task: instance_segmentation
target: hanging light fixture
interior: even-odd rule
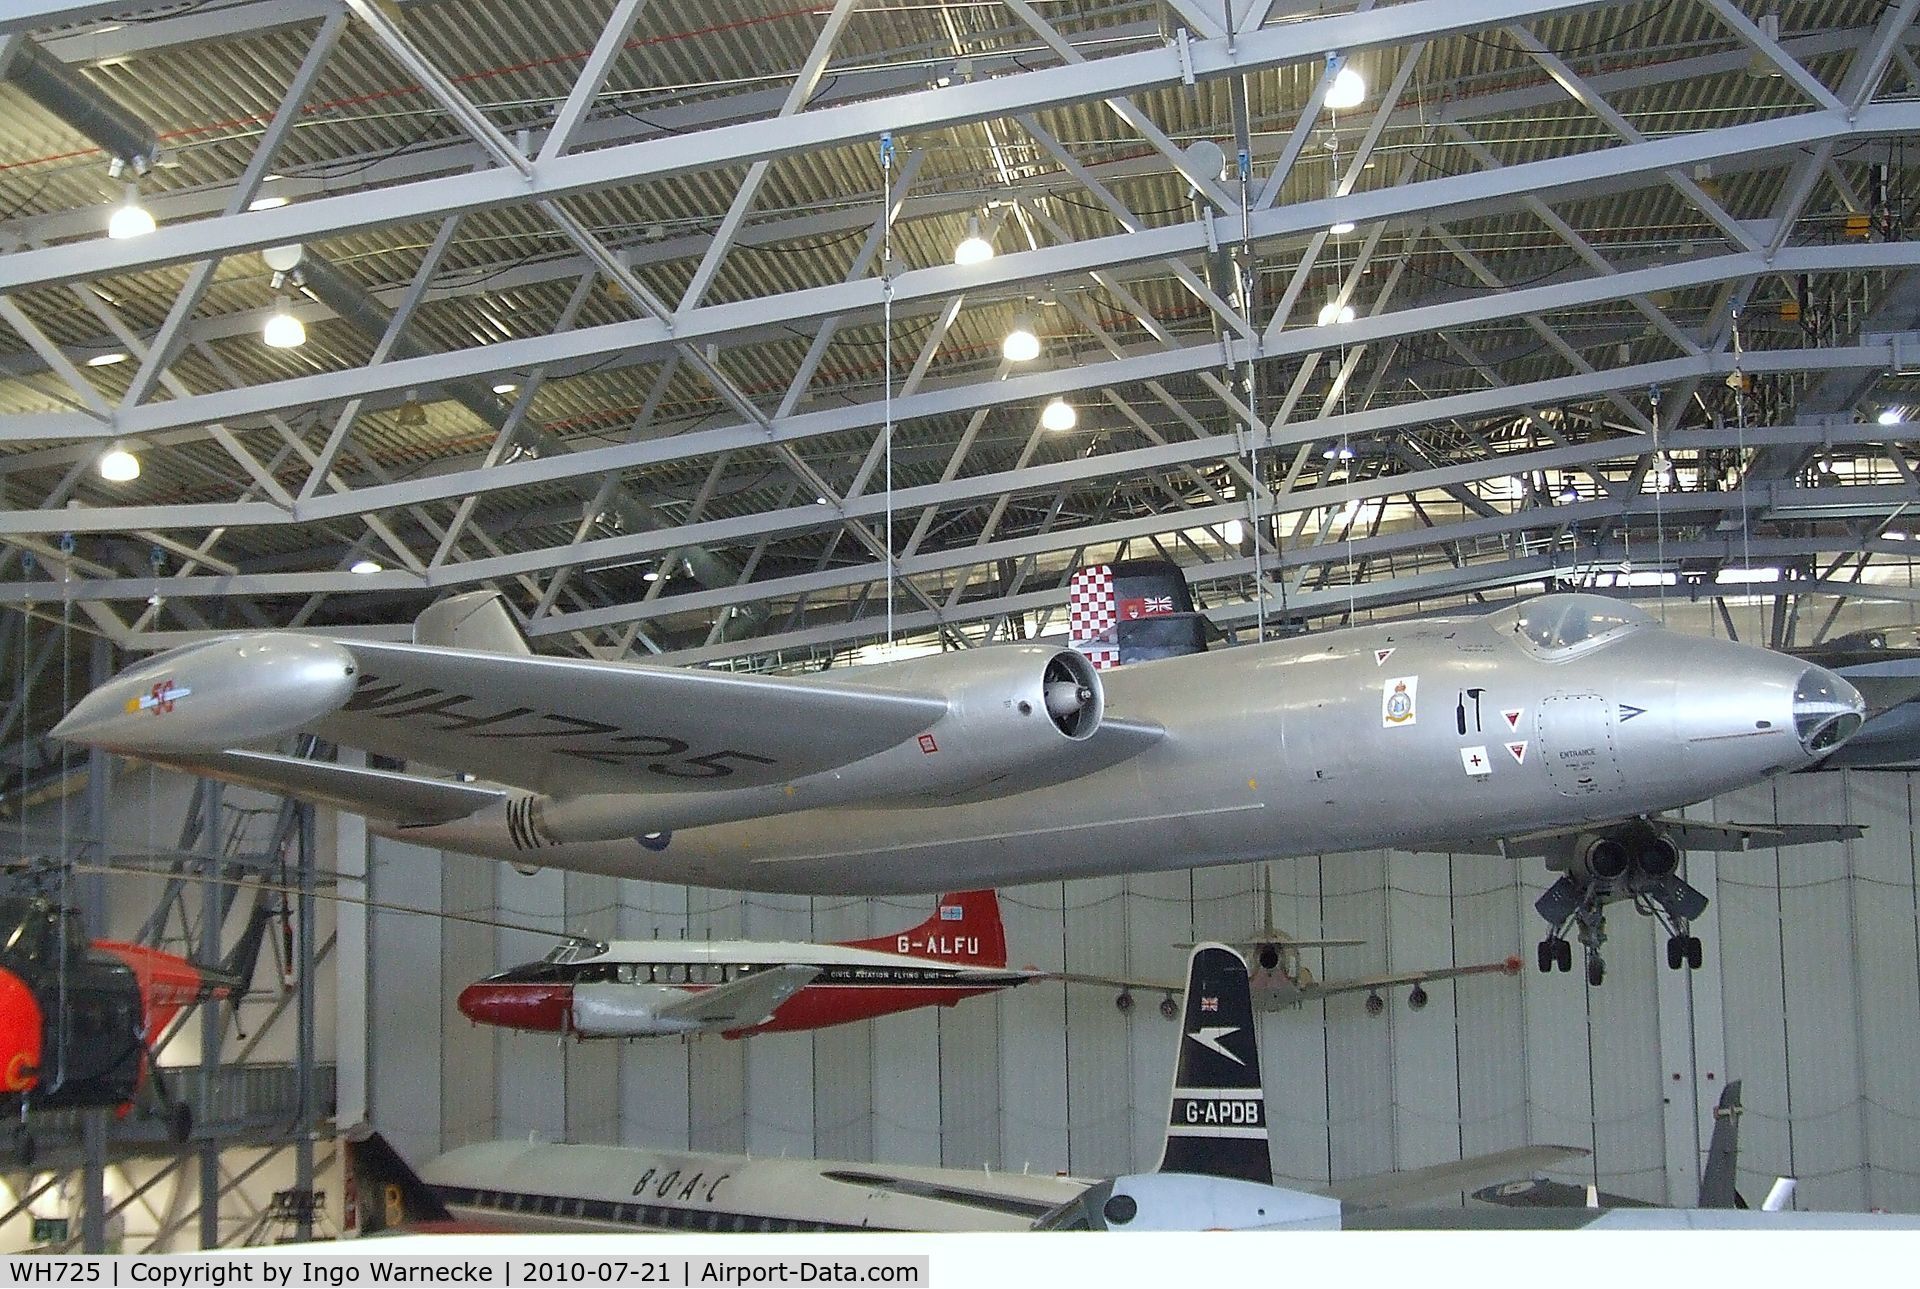
[[[141,204],[137,184],[130,183],[126,186],[124,203],[111,212],[107,232],[108,237],[115,240],[125,240],[142,236],[155,230],[156,224],[152,214]]]
[[[383,571],[383,566],[378,562],[369,558],[361,558],[353,563],[349,569],[350,573],[358,575],[369,575]]]
[[[87,367],[98,368],[115,365],[127,360],[129,355],[123,351],[110,351],[89,357],[86,361]]]
[[[1356,225],[1349,221],[1340,221],[1330,226],[1328,230],[1329,234],[1336,237],[1351,234],[1356,230]]]
[[[978,265],[994,258],[995,249],[991,241],[983,236],[980,221],[977,215],[968,217],[966,236],[956,245],[954,253],[954,264],[964,266]]]
[[[1225,523],[1223,534],[1226,545],[1236,547],[1240,545],[1244,538],[1244,526],[1242,521],[1238,519],[1230,519]]]
[[[1318,314],[1317,325],[1324,327],[1331,325],[1344,325],[1354,321],[1355,313],[1351,305],[1341,305],[1337,299],[1330,299]]]
[[[102,478],[110,482],[120,483],[129,482],[137,478],[142,470],[138,458],[122,444],[116,443],[99,458],[97,465],[98,471]]]
[[[301,346],[306,340],[306,330],[303,323],[292,313],[286,295],[280,295],[276,297],[274,311],[265,322],[262,334],[263,343],[272,348],[287,349]]]
[[[1002,353],[1006,361],[1019,363],[1028,362],[1038,357],[1041,345],[1030,318],[1025,312],[1016,316],[1012,329],[1003,338]]]
[[[1077,413],[1073,405],[1056,396],[1043,407],[1040,419],[1042,427],[1050,431],[1060,432],[1073,429],[1077,422]]]
[[[1337,110],[1344,110],[1359,106],[1366,99],[1367,85],[1361,74],[1350,66],[1342,66],[1335,76],[1324,99],[1325,107]]]

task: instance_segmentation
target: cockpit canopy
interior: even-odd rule
[[[1652,616],[1633,605],[1590,594],[1568,593],[1545,595],[1525,602],[1494,616],[1502,629],[1513,633],[1529,650],[1543,657],[1556,659],[1580,653],[1606,642],[1657,624]]]
[[[550,964],[565,964],[583,961],[602,956],[608,952],[610,946],[604,941],[575,939],[567,942],[551,950],[541,961]]]

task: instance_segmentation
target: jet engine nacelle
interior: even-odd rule
[[[1575,840],[1565,869],[1577,878],[1613,882],[1664,878],[1677,872],[1681,861],[1681,850],[1671,838],[1650,825],[1641,822],[1603,833],[1583,835]]]
[[[471,817],[475,825],[525,840],[528,847],[635,836],[653,850],[676,830],[848,802],[892,799],[950,801],[1035,771],[1072,744],[1090,738],[1101,724],[1105,703],[1099,675],[1078,651],[1029,644],[961,651],[866,668],[880,687],[944,698],[947,709],[923,731],[884,751],[840,767],[777,784],[734,790],[597,794],[574,797],[531,796],[491,804]]]
[[[849,781],[871,777],[891,795],[947,798],[964,795],[1045,763],[1069,744],[1090,738],[1102,723],[1105,697],[1098,673],[1080,652],[1033,644],[946,653],[886,666],[883,684],[942,695],[948,701],[948,712],[906,745],[833,773],[832,777]]]

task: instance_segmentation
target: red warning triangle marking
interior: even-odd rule
[[[1383,665],[1386,660],[1395,652],[1395,648],[1389,646],[1388,648],[1378,649],[1374,651],[1376,666]]]
[[[1504,709],[1502,715],[1512,730],[1516,731],[1524,713],[1524,709]]]
[[[1528,741],[1519,741],[1505,743],[1506,749],[1518,764],[1524,764],[1525,757],[1528,747]]]

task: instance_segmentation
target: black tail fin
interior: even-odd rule
[[[347,1220],[350,1227],[356,1218],[361,1235],[398,1230],[424,1223],[441,1223],[453,1221],[450,1211],[377,1130],[363,1124],[348,1134],[346,1141],[346,1195],[352,1216]]]
[[[215,970],[236,994],[250,986],[268,927],[278,910],[278,901],[263,890],[259,894],[242,934]]]
[[[1099,669],[1150,659],[1206,652],[1208,624],[1195,610],[1188,585],[1179,566],[1163,560],[1134,560],[1086,567],[1072,575],[1068,589],[1070,646],[1083,652]]]
[[[1715,1119],[1699,1193],[1698,1206],[1703,1209],[1731,1209],[1748,1207],[1737,1192],[1735,1179],[1738,1151],[1738,1121],[1742,1112],[1740,1080],[1731,1080],[1724,1088],[1715,1111]]]
[[[1189,959],[1184,1016],[1173,1084],[1168,1132],[1159,1171],[1235,1178],[1270,1185],[1273,1180],[1248,970],[1242,956],[1218,942],[1195,945]]]

